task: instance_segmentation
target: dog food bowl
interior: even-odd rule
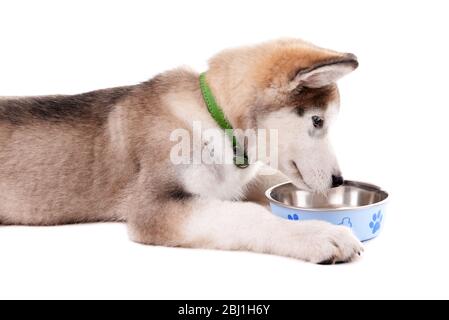
[[[351,181],[345,181],[343,185],[335,188],[330,189],[326,195],[311,192],[298,189],[291,183],[282,183],[271,188],[266,191],[266,195],[270,202],[272,213],[285,219],[294,221],[313,220],[323,220],[338,225],[343,225],[351,228],[354,233],[362,242],[377,237],[382,228],[384,217],[386,204],[388,197],[388,193],[373,185],[361,182]]]

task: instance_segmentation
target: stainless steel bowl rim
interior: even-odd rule
[[[291,182],[287,182],[281,183],[269,188],[265,193],[265,197],[266,196],[270,202],[282,207],[298,210],[312,212],[325,212],[348,211],[354,211],[367,208],[374,207],[381,205],[385,203],[389,200],[389,194],[385,191],[379,187],[373,184],[362,182],[349,180],[345,180],[343,185],[347,185],[363,189],[368,189],[385,194],[385,199],[371,204],[353,207],[344,206],[336,208],[307,208],[287,205],[275,199],[271,195],[273,190],[283,185],[292,184]]]

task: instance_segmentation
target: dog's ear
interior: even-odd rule
[[[291,90],[300,86],[312,88],[318,88],[326,86],[336,82],[338,80],[358,67],[358,62],[356,56],[352,54],[345,54],[340,57],[317,63],[307,68],[298,71],[295,76],[290,85]]]

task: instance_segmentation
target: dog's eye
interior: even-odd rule
[[[324,124],[324,120],[321,117],[317,116],[313,116],[312,118],[313,126],[316,128],[322,128]]]

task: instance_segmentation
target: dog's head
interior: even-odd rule
[[[358,67],[357,58],[352,54],[341,53],[320,48],[300,40],[280,40],[255,46],[228,50],[221,53],[211,60],[208,76],[212,89],[216,93],[218,102],[235,128],[247,129],[252,128],[278,129],[279,169],[300,187],[322,192],[342,182],[341,173],[328,138],[328,130],[339,110],[339,96],[336,81]]]

